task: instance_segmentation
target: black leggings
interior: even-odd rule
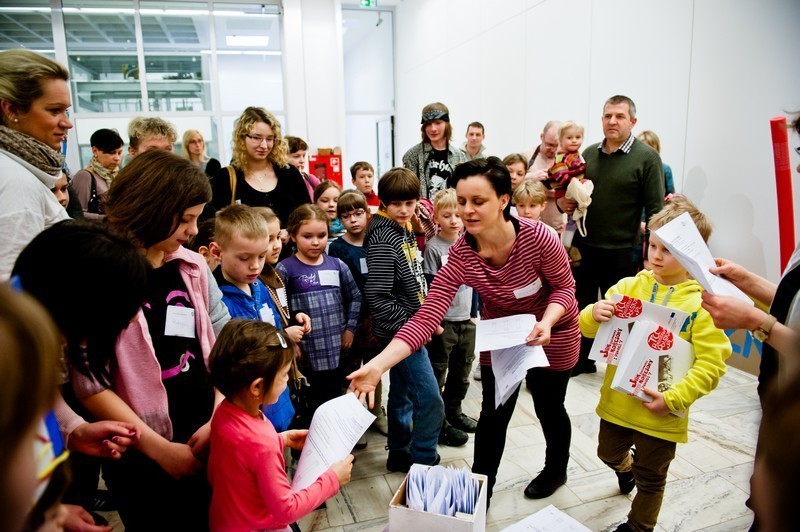
[[[535,412],[541,424],[546,444],[545,463],[544,470],[555,475],[566,474],[571,436],[571,426],[564,402],[571,371],[553,371],[537,368],[529,370],[527,378],[530,383]],[[495,379],[490,366],[481,366],[481,381],[483,389],[482,407],[475,438],[474,459],[473,472],[487,475],[489,479],[488,497],[491,497],[499,466],[504,450],[508,425],[513,414],[519,392],[519,387],[500,408],[495,409]]]

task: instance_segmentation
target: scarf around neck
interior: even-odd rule
[[[56,150],[29,135],[12,129],[5,126],[0,125],[0,148],[16,156],[49,175],[56,177],[60,174],[64,161],[64,157]]]
[[[119,167],[112,170],[104,167],[100,163],[97,159],[93,156],[89,162],[89,167],[91,171],[103,179],[110,187],[111,183],[118,173]]]

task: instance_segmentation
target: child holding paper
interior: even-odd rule
[[[695,401],[713,390],[726,369],[725,361],[731,353],[731,344],[723,331],[715,327],[709,314],[701,306],[702,288],[667,250],[655,234],[651,233],[649,245],[650,270],[644,270],[634,277],[622,279],[607,292],[604,299],[586,307],[580,314],[581,332],[588,337],[595,337],[600,323],[610,320],[616,310],[609,298],[615,293],[683,310],[690,314],[679,336],[693,345],[695,361],[685,378],[663,393],[649,389],[644,390],[653,400],[645,402],[611,389],[610,385],[617,367],[608,365],[597,411],[601,418],[597,456],[617,473],[619,489],[624,495],[638,488],[626,523],[620,524],[616,531],[642,531],[654,529],[661,506],[669,465],[675,455],[676,444],[687,442],[688,418],[668,415],[688,408]],[[675,197],[658,213],[651,218],[649,226],[653,231],[688,211],[705,241],[709,237],[712,229],[709,220],[685,197]],[[635,459],[631,452],[631,446],[635,446]]]
[[[233,319],[223,328],[210,355],[209,365],[212,383],[225,395],[211,422],[211,449],[208,465],[208,478],[213,488],[210,510],[210,530],[290,530],[289,525],[312,511],[350,481],[353,455],[334,464],[308,488],[293,493],[286,473],[283,452],[284,446],[302,450],[308,430],[294,430],[278,433],[262,414],[260,407],[275,403],[286,388],[294,344],[286,333],[265,322]]]

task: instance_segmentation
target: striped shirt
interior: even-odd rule
[[[424,304],[395,336],[409,345],[413,352],[426,343],[444,317],[457,290],[463,284],[474,288],[481,295],[481,318],[490,319],[531,312],[541,319],[549,303],[557,303],[567,310],[552,329],[550,344],[544,348],[552,370],[563,371],[573,367],[578,358],[581,337],[578,324],[578,308],[575,296],[575,284],[563,245],[541,222],[510,217],[516,231],[516,239],[505,264],[498,267],[490,265],[477,253],[473,237],[464,234],[450,249],[448,263],[437,273]],[[481,353],[481,365],[491,365],[489,353]]]

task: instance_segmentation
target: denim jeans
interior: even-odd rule
[[[423,347],[390,369],[390,383],[387,407],[388,425],[389,429],[388,446],[390,451],[404,451],[409,453],[414,463],[433,464],[436,458],[436,448],[444,417],[444,406],[426,349]]]

